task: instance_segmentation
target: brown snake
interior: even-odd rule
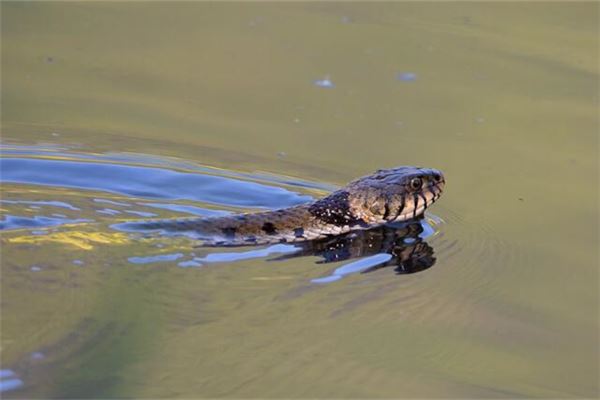
[[[444,175],[439,170],[407,166],[388,169],[381,169],[373,174],[357,179],[326,197],[309,203],[283,209],[262,212],[210,218],[168,219],[125,223],[123,228],[137,230],[156,230],[171,233],[193,232],[207,246],[233,246],[295,242],[318,239],[342,234],[355,230],[366,230],[389,223],[407,221],[418,217],[441,196],[445,183]]]

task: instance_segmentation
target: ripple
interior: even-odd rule
[[[127,214],[138,217],[150,218],[162,215],[148,208],[205,217],[228,215],[234,210],[247,211],[290,207],[312,200],[312,196],[305,192],[330,191],[333,186],[264,172],[244,173],[203,166],[179,160],[159,158],[145,155],[68,153],[64,148],[54,148],[43,146],[0,146],[2,153],[0,182],[35,187],[10,191],[12,199],[3,199],[1,203],[11,206],[0,222],[0,229],[5,230],[52,227],[74,223],[94,221],[90,217],[97,215],[102,222],[107,218],[118,218]],[[45,207],[57,207],[77,212],[77,216],[54,213],[49,216],[41,215],[40,210]],[[90,191],[121,196],[114,199],[88,195]],[[77,207],[63,200],[65,193],[77,200]],[[48,198],[39,199],[40,193],[48,193]],[[60,196],[59,200],[54,200],[51,196]],[[26,198],[35,194],[36,199]],[[94,207],[105,203],[106,207]],[[50,188],[42,190],[35,186]],[[64,189],[81,189],[76,191]],[[32,212],[39,215],[31,216]]]
[[[0,203],[11,204],[21,204],[45,206],[50,206],[64,208],[75,211],[79,211],[80,209],[69,204],[65,202],[57,201],[35,201],[13,200],[0,200]]]
[[[143,217],[156,217],[157,215],[157,214],[149,212],[138,211],[134,210],[126,210],[123,212],[130,214]]]
[[[150,207],[162,209],[205,217],[220,216],[231,214],[229,212],[220,210],[214,210],[188,205],[161,203],[138,203],[138,204]]]
[[[111,200],[105,199],[93,199],[94,202],[98,203],[102,203],[120,206],[126,207],[130,207],[131,206],[129,203],[119,202]]]
[[[11,391],[9,390],[14,390],[23,386],[24,384],[22,380],[17,378],[13,378],[15,379],[0,380],[0,392]]]
[[[297,252],[299,250],[296,246],[281,244],[277,244],[261,249],[247,251],[233,252],[213,253],[209,254],[204,257],[200,257],[194,258],[194,261],[202,263],[215,263],[232,262],[257,258],[264,258],[273,254],[284,254]]]
[[[0,372],[0,378],[2,379],[10,377],[15,376],[15,374],[12,370],[8,369],[1,369]]]
[[[348,275],[358,273],[369,269],[370,268],[386,263],[392,258],[392,255],[387,253],[381,253],[358,260],[344,265],[334,270],[332,274],[328,276],[320,278],[312,279],[311,282],[316,283],[328,283],[336,281]]]
[[[167,262],[174,261],[184,256],[182,253],[175,253],[173,254],[164,254],[151,256],[129,257],[128,260],[130,263],[137,264],[145,264],[161,262]]]
[[[68,224],[91,222],[93,221],[89,219],[74,219],[42,216],[26,217],[11,215],[5,215],[3,220],[0,223],[0,230],[6,230],[28,228],[52,227]]]
[[[3,182],[101,191],[137,198],[168,200],[189,200],[219,205],[238,207],[272,208],[283,205],[288,206],[304,203],[312,199],[310,196],[298,194],[282,188],[249,181],[245,181],[224,177],[177,171],[152,167],[144,167],[91,162],[14,158],[0,159]]]
[[[105,153],[101,154],[72,152],[66,147],[50,145],[0,145],[0,151],[3,157],[19,158],[23,155],[27,158],[58,159],[65,161],[86,161],[122,165],[139,165],[147,167],[157,167],[175,170],[183,170],[200,174],[226,177],[241,180],[254,180],[266,183],[283,184],[305,189],[312,189],[324,191],[331,191],[337,187],[330,184],[305,180],[294,177],[288,177],[275,174],[255,172],[249,173],[222,169],[179,159],[152,155],[133,153]]]
[[[121,214],[121,211],[116,210],[107,208],[105,209],[96,210],[97,213],[108,215],[116,215]]]

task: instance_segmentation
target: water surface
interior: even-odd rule
[[[6,398],[418,398],[598,398],[598,3],[289,3],[10,3],[2,6],[2,150],[1,164],[2,324],[0,386]],[[446,192],[421,224],[417,238],[434,250],[435,263],[386,266],[390,252],[368,251],[351,238],[305,250],[295,246],[199,250],[191,239],[112,230],[113,223],[137,219],[220,215],[290,206],[320,197],[351,180],[380,168],[406,164],[440,168],[447,178]],[[386,236],[380,232],[368,238],[374,245]]]

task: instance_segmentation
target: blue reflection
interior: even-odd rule
[[[22,156],[59,158],[73,160],[90,160],[95,162],[125,164],[135,164],[161,168],[191,171],[195,173],[227,177],[239,180],[249,179],[254,180],[258,178],[263,182],[279,184],[288,184],[296,187],[318,189],[330,192],[337,188],[324,183],[304,181],[300,179],[268,174],[254,173],[247,173],[225,170],[176,159],[164,158],[148,155],[124,153],[89,154],[67,152],[68,148],[54,145],[33,145],[29,146],[0,144],[0,151],[4,157],[11,157],[22,158]]]
[[[15,376],[15,374],[12,370],[8,369],[1,369],[0,372],[0,378],[4,379],[5,378]]]
[[[421,227],[422,225],[423,231],[418,235],[423,239],[427,238],[435,234],[435,229],[431,224],[430,222],[425,219],[424,218],[421,222]]]
[[[130,204],[122,202],[112,201],[114,200],[102,199],[93,199],[94,202],[115,205],[119,206],[128,207],[130,206]]]
[[[158,214],[153,213],[149,212],[145,212],[132,210],[124,210],[125,213],[127,213],[143,217],[154,217],[158,215]]]
[[[128,196],[152,199],[189,200],[236,207],[271,208],[292,206],[310,201],[310,196],[298,194],[282,188],[246,181],[219,176],[180,172],[161,168],[88,162],[39,159],[3,158],[0,162],[3,182],[74,188],[108,192]]]
[[[17,378],[15,372],[9,369],[0,369],[0,392],[10,391],[16,389],[20,387],[24,384],[22,380]]]
[[[277,244],[265,248],[247,251],[235,252],[212,253],[202,257],[195,257],[190,260],[180,261],[177,265],[184,268],[199,267],[209,263],[223,263],[239,261],[258,258],[263,258],[275,254],[289,254],[299,251],[299,248],[291,245]],[[128,261],[135,264],[144,264],[160,262],[173,262],[185,256],[181,253],[173,253],[142,257],[129,257]]]
[[[201,267],[202,265],[200,262],[192,260],[186,260],[188,261],[183,261],[178,263],[178,267],[179,266],[183,268],[197,267]]]
[[[34,201],[12,200],[0,200],[0,203],[13,204],[20,204],[37,205],[41,206],[41,205],[65,208],[70,210],[79,211],[80,209],[69,204],[65,202],[57,201]]]
[[[316,283],[328,283],[336,281],[350,274],[354,274],[385,263],[391,260],[392,255],[387,253],[380,253],[344,265],[338,268],[329,276],[320,278],[312,279],[311,282]]]
[[[174,261],[184,256],[182,253],[176,253],[172,254],[166,254],[150,256],[142,257],[129,257],[128,260],[130,263],[139,264],[144,264],[160,262],[165,262]]]
[[[0,221],[0,230],[28,228],[34,228],[58,226],[60,225],[77,223],[92,222],[90,219],[76,219],[56,218],[41,216],[27,217],[23,217],[11,215],[5,215],[3,220]]]
[[[107,209],[96,210],[97,213],[109,215],[114,215],[121,214],[121,212],[117,210],[111,209],[105,208]]]
[[[280,254],[293,253],[301,250],[293,245],[277,244],[262,249],[252,250],[251,251],[235,252],[213,253],[201,258],[197,257],[193,261],[208,263],[231,262],[256,258],[262,258],[274,254]]]
[[[12,390],[16,389],[20,387],[24,384],[22,380],[17,378],[13,378],[15,379],[0,380],[0,392],[3,392]]]
[[[416,73],[408,72],[398,73],[397,78],[398,80],[403,81],[409,82],[416,81],[417,77]]]
[[[316,86],[322,88],[333,88],[336,86],[335,85],[329,77],[324,77],[326,78],[314,80],[313,83]]]
[[[194,206],[188,205],[173,204],[157,203],[139,203],[137,204],[151,207],[190,214],[200,216],[209,217],[218,216],[222,216],[230,214],[229,212],[220,210],[213,210]]]

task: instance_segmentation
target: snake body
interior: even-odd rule
[[[305,204],[278,210],[219,217],[156,220],[152,221],[130,222],[121,225],[128,230],[159,231],[170,233],[192,233],[206,245],[231,246],[295,242],[319,239],[342,234],[355,230],[366,230],[390,223],[410,220],[418,217],[441,196],[445,183],[444,175],[436,169],[403,166],[390,169],[381,169],[370,175],[357,179],[326,197]]]

